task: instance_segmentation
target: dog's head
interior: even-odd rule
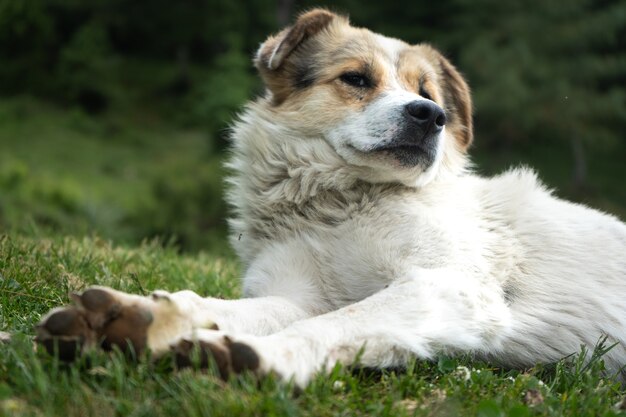
[[[464,154],[472,141],[471,101],[467,84],[453,66],[439,52],[427,45],[412,45],[359,28],[352,27],[346,18],[321,9],[316,9],[300,15],[294,25],[267,39],[260,48],[254,61],[268,89],[267,104],[279,122],[303,136],[322,137],[349,164],[368,169],[368,180],[378,182],[395,181],[414,186],[424,185],[434,178],[442,164],[452,164]]]

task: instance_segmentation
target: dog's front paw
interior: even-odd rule
[[[313,355],[306,346],[302,346],[302,340],[285,339],[271,336],[229,335],[221,332],[198,330],[188,337],[183,338],[176,344],[172,346],[175,356],[176,365],[180,368],[191,367],[208,368],[214,363],[221,377],[226,380],[231,376],[243,373],[248,371],[260,377],[270,374],[285,382],[290,381],[300,388],[305,387],[316,372],[322,370],[321,364],[313,360]]]
[[[37,341],[41,344],[52,354],[56,351],[62,360],[72,360],[79,354],[90,348],[99,347],[105,350],[110,350],[116,347],[125,352],[132,352],[139,354],[148,348],[157,354],[167,351],[170,345],[192,330],[191,320],[165,292],[156,292],[150,297],[144,297],[128,294],[104,287],[92,287],[79,294],[72,294],[74,306],[52,309],[37,326]]]
[[[61,360],[68,361],[74,360],[77,355],[88,347],[94,346],[98,336],[97,332],[90,327],[84,314],[77,308],[71,306],[63,308],[55,308],[48,313],[36,327],[37,334],[35,339],[39,344],[43,345],[50,354],[54,354],[56,352]]]

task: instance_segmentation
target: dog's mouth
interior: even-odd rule
[[[423,146],[415,144],[395,143],[387,143],[363,150],[352,145],[348,145],[352,150],[365,155],[374,156],[379,156],[388,157],[398,162],[405,167],[414,167],[420,165],[425,168],[431,165],[435,161],[437,154],[437,149],[436,145],[427,146]]]
[[[397,145],[392,144],[374,148],[372,152],[388,155],[392,157],[402,165],[408,167],[413,167],[419,165],[428,166],[434,162],[436,155],[436,147],[432,146],[425,147],[417,145],[411,145],[401,144]]]
[[[379,144],[369,149],[366,153],[373,154],[379,154],[391,157],[405,167],[414,167],[418,165],[425,167],[429,166],[435,161],[437,154],[438,141],[436,135],[432,135],[427,138],[422,139],[421,141],[409,140],[405,137],[389,142]]]

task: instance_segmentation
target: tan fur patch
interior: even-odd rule
[[[398,75],[404,87],[421,95],[424,91],[434,101],[445,109],[448,121],[446,128],[456,139],[460,150],[466,151],[473,139],[472,108],[469,88],[459,73],[446,58],[433,48],[428,45],[418,45],[406,50],[400,55]]]

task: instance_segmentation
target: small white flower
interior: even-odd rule
[[[333,390],[337,392],[338,391],[342,391],[345,386],[345,382],[343,381],[338,380],[333,383]]]
[[[465,381],[469,380],[471,375],[471,371],[468,368],[464,366],[458,366],[455,371],[454,374],[459,378]]]

